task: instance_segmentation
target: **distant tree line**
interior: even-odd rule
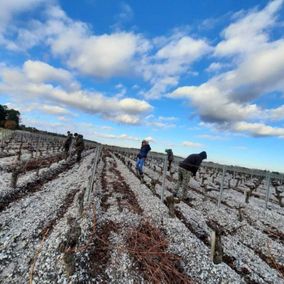
[[[20,117],[20,112],[17,110],[10,108],[9,108],[5,105],[1,105],[0,103],[0,127],[3,127],[9,129],[19,129]]]
[[[16,130],[16,129],[28,131],[33,132],[39,132],[39,130],[33,127],[26,127],[24,124],[20,125],[20,117],[21,115],[19,111],[15,109],[9,107],[5,105],[1,105],[0,103],[0,127],[8,129]]]
[[[43,134],[47,134],[55,136],[59,136],[64,137],[64,135],[47,131],[39,130],[38,129],[34,127],[30,127],[23,124],[20,124],[21,119],[20,117],[21,115],[19,111],[15,109],[9,107],[5,105],[0,105],[0,127],[13,130],[22,130],[30,132],[34,132]]]
[[[21,115],[19,111],[12,108],[8,108],[8,106],[0,104],[0,127],[13,130],[22,130],[30,132],[34,132],[38,133],[51,135],[61,137],[65,137],[65,135],[57,133],[41,130],[38,129],[34,127],[30,127],[23,124],[20,124],[20,115]],[[93,142],[94,141],[88,140],[85,141]]]

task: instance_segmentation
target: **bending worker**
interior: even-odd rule
[[[207,159],[207,153],[204,151],[198,154],[193,154],[189,155],[186,159],[179,163],[178,176],[178,183],[175,189],[174,193],[174,197],[179,197],[179,192],[181,188],[182,191],[182,196],[181,194],[183,200],[187,198],[187,187],[189,183],[190,179],[190,177],[195,176],[197,171],[199,168],[201,164],[204,159]]]

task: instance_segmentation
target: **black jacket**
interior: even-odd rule
[[[167,149],[169,150],[166,150],[167,156],[169,163],[171,160],[172,162],[174,158],[173,153],[171,149]]]
[[[189,155],[186,159],[179,163],[179,166],[184,169],[192,172],[193,176],[195,176],[198,169],[202,161],[202,160],[207,158],[207,155],[205,151],[202,152],[198,154],[193,154]]]
[[[75,141],[75,147],[77,151],[83,151],[85,148],[84,141],[82,137],[78,137]]]
[[[72,142],[72,136],[67,136],[66,141],[65,139],[64,146],[65,148],[69,148]]]
[[[138,155],[137,156],[139,159],[144,158],[146,158],[148,153],[151,149],[152,148],[148,145],[150,144],[145,144],[147,145],[142,146]]]

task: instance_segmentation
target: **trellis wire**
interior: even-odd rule
[[[96,171],[99,158],[99,156],[101,151],[101,147],[99,144],[96,148],[95,158],[93,166],[91,175],[88,186],[88,190],[87,201],[89,201],[89,199],[91,191],[93,191],[93,187],[95,176]]]

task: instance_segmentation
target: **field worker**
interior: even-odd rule
[[[76,133],[77,135],[75,141],[75,148],[77,156],[77,157],[76,161],[79,162],[81,161],[81,155],[82,153],[85,148],[84,142],[83,135],[80,135]]]
[[[174,157],[172,149],[166,149],[165,151],[167,154],[168,165],[168,169],[166,170],[170,171],[171,169],[171,165],[174,159]]]
[[[66,158],[67,158],[68,154],[72,141],[72,133],[71,135],[70,131],[67,132],[67,137],[64,142],[64,145],[63,145]]]
[[[187,198],[187,187],[190,180],[190,177],[195,176],[197,171],[199,168],[201,164],[204,159],[207,159],[207,153],[204,151],[198,154],[193,154],[189,155],[186,159],[179,163],[178,176],[178,183],[174,193],[174,197],[177,197],[179,191],[181,187],[182,190],[182,198],[183,200]]]
[[[72,147],[71,151],[72,157],[76,152],[76,144],[79,138],[78,133],[74,133],[73,137],[74,136],[73,142],[71,146]]]
[[[142,142],[140,151],[137,156],[136,169],[138,175],[142,178],[143,178],[143,168],[147,155],[151,149],[151,148],[148,141],[144,140]]]

